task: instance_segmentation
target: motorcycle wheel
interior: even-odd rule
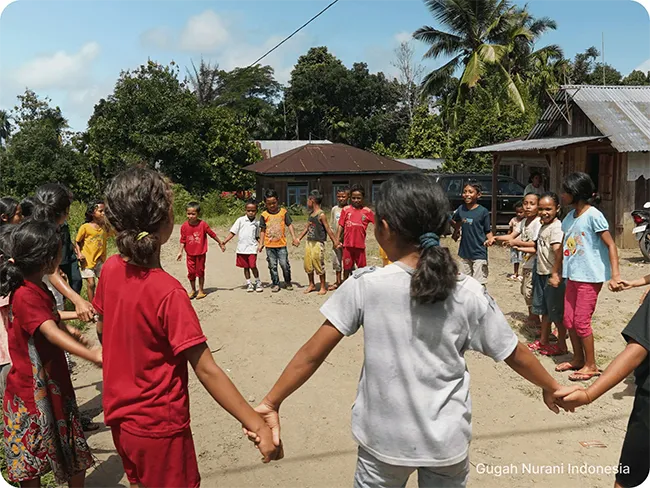
[[[646,261],[650,261],[650,231],[646,230],[643,235],[639,242],[639,246],[642,253]]]

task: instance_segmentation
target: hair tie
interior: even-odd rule
[[[436,233],[430,232],[424,234],[420,236],[419,241],[420,239],[420,247],[424,250],[434,247],[440,246],[440,238]]]
[[[149,232],[144,231],[142,232],[141,232],[137,235],[136,240],[138,241],[145,237],[149,235]]]

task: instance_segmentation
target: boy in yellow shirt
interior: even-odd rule
[[[105,207],[104,203],[100,201],[96,201],[89,204],[86,214],[86,223],[80,227],[75,240],[77,254],[81,265],[81,276],[87,283],[87,287],[88,301],[92,302],[94,295],[96,283],[96,278],[100,278],[101,268],[106,259],[108,232],[106,228],[106,223],[104,215]]]

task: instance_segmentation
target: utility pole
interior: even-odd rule
[[[605,47],[604,34],[604,30],[602,33],[602,68],[603,82],[603,86],[607,85],[606,84],[605,71]]]

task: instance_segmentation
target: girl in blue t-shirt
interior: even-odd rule
[[[586,173],[577,172],[569,175],[565,180],[561,197],[564,205],[573,207],[562,223],[562,229],[564,233],[563,248],[562,277],[566,279],[566,289],[564,303],[564,326],[568,329],[573,349],[573,357],[570,361],[559,364],[556,368],[557,372],[574,371],[568,378],[572,381],[585,381],[600,375],[595,358],[595,350],[591,319],[596,307],[598,295],[604,282],[609,281],[609,290],[618,291],[622,288],[617,249],[610,233],[608,221],[599,210],[592,206],[598,199],[593,181]],[[552,286],[559,286],[559,276],[553,275],[550,281]]]

